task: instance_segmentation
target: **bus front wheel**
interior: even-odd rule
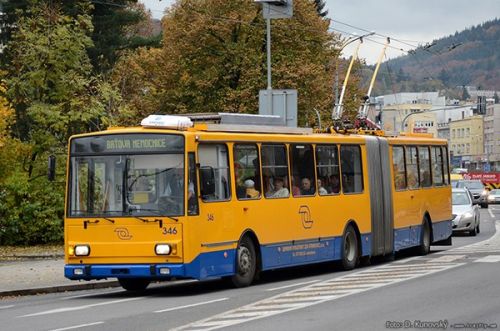
[[[250,285],[254,279],[256,272],[256,256],[254,244],[250,238],[245,236],[243,237],[238,246],[236,254],[236,274],[231,277],[231,281],[235,287],[245,287]]]
[[[118,280],[120,284],[125,290],[130,291],[141,291],[145,290],[150,283],[150,281],[146,279],[136,278],[119,278]]]
[[[351,270],[355,268],[357,264],[359,257],[358,241],[356,232],[351,224],[346,229],[343,238],[342,261],[341,259],[342,265],[343,270]]]

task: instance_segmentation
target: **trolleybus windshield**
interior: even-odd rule
[[[72,140],[70,152],[70,180],[68,200],[68,213],[70,217],[109,217],[132,216],[180,216],[184,214],[185,181],[184,176],[184,139],[181,135],[129,134],[76,138]]]

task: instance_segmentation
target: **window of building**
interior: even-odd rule
[[[200,168],[200,172],[201,194],[203,201],[209,202],[229,200],[231,195],[230,191],[228,153],[227,146],[223,144],[200,144],[198,149]]]
[[[325,195],[338,194],[341,188],[340,179],[339,161],[338,154],[338,149],[336,145],[318,145],[316,148],[316,157],[318,182],[318,191],[319,195]]]
[[[401,146],[394,146],[392,150],[393,161],[394,185],[396,190],[402,190],[406,189],[407,184],[406,182],[405,161],[404,148]]]
[[[253,144],[236,144],[233,150],[236,191],[236,195],[238,199],[257,199],[261,197],[262,188],[260,174],[259,154],[257,145]]]
[[[419,164],[420,182],[420,186],[423,187],[430,187],[432,184],[431,171],[430,158],[429,147],[425,146],[420,146],[418,147],[419,159]]]
[[[413,189],[419,187],[419,181],[418,160],[418,156],[417,147],[413,146],[408,146],[406,149],[406,164],[407,178],[407,182],[408,188]]]
[[[262,145],[261,151],[263,186],[266,198],[284,198],[289,197],[288,163],[287,158],[286,146],[282,144],[274,144],[272,145]]]
[[[340,148],[341,172],[342,176],[342,189],[344,193],[359,193],[363,191],[363,179],[361,157],[361,151],[360,146],[350,145],[342,145]]]

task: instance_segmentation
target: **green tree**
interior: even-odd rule
[[[106,127],[108,120],[108,114],[119,100],[109,85],[98,77],[92,76],[92,67],[86,51],[91,45],[92,22],[89,14],[91,3],[82,1],[75,9],[79,11],[72,16],[64,14],[63,7],[55,1],[50,3],[39,1],[30,6],[19,15],[11,40],[6,47],[12,58],[5,81],[8,88],[4,93],[15,112],[11,136],[6,147],[1,150],[9,159],[10,170],[3,179],[3,190],[0,197],[0,217],[2,221],[0,243],[25,244],[60,241],[62,237],[62,219],[64,207],[63,183],[49,183],[46,178],[46,161],[49,154],[54,153],[59,156],[60,168],[64,165],[67,138],[73,134]]]
[[[466,87],[464,86],[463,85],[462,92],[462,100],[466,101],[467,99],[468,101],[471,97]]]
[[[161,51],[142,49],[122,58],[115,69],[115,84],[124,92],[123,97],[127,102],[133,101],[130,115],[135,113],[135,121],[149,113],[235,112],[256,113],[258,109],[258,92],[266,87],[265,28],[260,6],[248,0],[225,1],[221,0],[178,0],[163,19],[164,39]],[[272,48],[273,88],[296,88],[299,94],[299,119],[301,124],[314,123],[316,107],[329,119],[332,106],[332,88],[333,73],[330,68],[337,54],[333,49],[339,38],[328,30],[329,23],[317,15],[314,3],[309,0],[296,0],[294,4],[294,18],[272,21]],[[139,100],[147,100],[143,105]]]

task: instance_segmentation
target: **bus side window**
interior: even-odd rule
[[[342,179],[342,188],[344,193],[361,193],[363,190],[363,179],[361,159],[361,151],[360,146],[352,145],[341,145],[340,150],[341,167]]]
[[[281,144],[277,144],[273,145],[262,145],[261,152],[263,184],[263,189],[266,198],[285,198],[289,197],[288,163],[287,160],[286,146]]]
[[[316,183],[314,169],[314,159],[312,146],[308,144],[296,144],[290,146],[290,153],[292,177],[292,188],[293,196],[310,196],[315,195],[316,189]]]
[[[198,150],[200,167],[200,171],[204,171],[213,173],[213,187],[204,195],[202,191],[202,200],[207,202],[220,201],[226,201],[230,199],[230,191],[228,153],[227,146],[223,144],[200,144]],[[204,179],[201,175],[199,179]]]
[[[338,149],[337,145],[316,145],[316,152],[317,172],[318,180],[318,189],[319,195],[326,195],[339,194],[341,186],[340,183],[340,173],[339,166]]]
[[[449,157],[448,150],[446,146],[442,146],[441,148],[443,157],[443,165],[444,179],[444,183],[445,185],[449,185],[450,184],[449,171]]]
[[[188,215],[199,215],[199,210],[197,190],[197,183],[198,183],[196,175],[196,167],[195,154],[191,152],[188,155]]]
[[[419,158],[418,156],[419,162],[420,182],[420,186],[423,187],[430,187],[432,184],[431,172],[430,159],[429,147],[425,146],[419,146],[418,148]]]
[[[406,160],[407,180],[407,184],[409,189],[414,189],[419,187],[419,180],[418,159],[417,148],[414,146],[407,146],[406,149]]]
[[[396,190],[405,190],[407,186],[405,166],[405,157],[404,148],[401,146],[393,146],[392,152],[393,158],[393,162],[394,184]]]
[[[433,167],[433,181],[435,186],[441,186],[444,184],[443,173],[443,158],[442,151],[440,147],[432,146],[431,149],[431,163]]]
[[[234,159],[236,194],[238,199],[256,199],[260,198],[262,190],[260,180],[260,166],[257,146],[253,144],[236,144],[233,151]]]

